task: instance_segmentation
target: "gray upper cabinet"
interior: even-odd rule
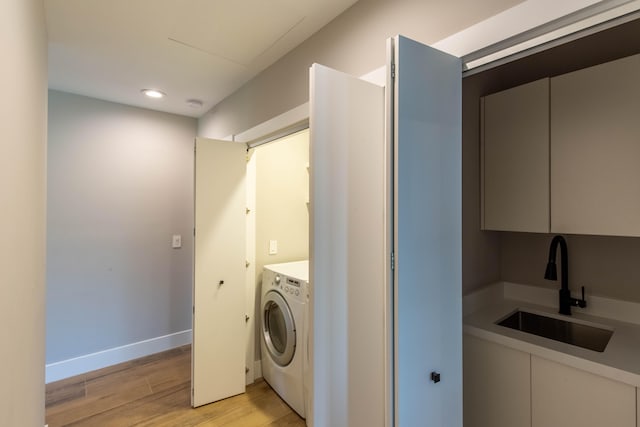
[[[549,79],[544,79],[487,96],[481,99],[482,107],[481,130],[482,194],[482,229],[504,231],[549,232]]]
[[[481,228],[487,230],[622,236],[640,236],[640,54],[551,78],[537,81],[484,97],[482,103],[481,160],[482,164],[481,183],[482,191]]]
[[[559,76],[551,79],[551,231],[561,233],[629,236],[640,236],[640,54]]]

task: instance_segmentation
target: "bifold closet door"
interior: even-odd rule
[[[462,71],[460,59],[400,36],[388,40],[387,90],[354,77],[316,64],[311,69],[310,123],[311,135],[311,277],[313,289],[313,406],[308,424],[315,427],[338,426],[407,426],[462,427],[461,196],[461,95]],[[392,261],[395,268],[391,279]]]
[[[195,161],[195,228],[193,306],[192,383],[192,406],[196,407],[245,392],[245,359],[246,333],[245,312],[246,208],[245,184],[246,166],[246,148],[244,144],[198,138],[196,142]]]
[[[394,95],[394,145],[395,261],[395,334],[396,426],[462,427],[462,335],[461,288],[462,284],[461,183],[461,96],[462,68],[460,59],[398,35],[394,40],[393,59],[395,66]]]
[[[385,399],[385,347],[384,343],[386,274],[389,261],[386,237],[388,172],[386,164],[384,88],[314,63],[310,72],[310,166],[311,190],[310,245],[312,300],[312,338],[313,405],[308,412],[307,425],[318,427],[341,426],[384,426],[387,413]]]

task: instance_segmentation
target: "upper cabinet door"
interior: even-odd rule
[[[640,54],[556,77],[551,80],[551,231],[559,233],[633,236],[640,236],[640,85],[637,80],[640,75]]]
[[[488,230],[534,232],[548,233],[550,228],[549,197],[549,78],[541,80],[496,93],[482,98],[481,137],[481,151],[482,229]]]
[[[462,68],[460,59],[403,37],[396,37],[394,45],[395,68],[394,93],[394,165],[395,279],[395,330],[396,426],[415,426],[462,427],[462,381],[461,244],[461,98]]]
[[[196,142],[195,169],[195,231],[193,300],[194,307],[192,357],[192,406],[199,406],[242,393],[245,389],[245,256],[245,202],[246,148],[243,144],[198,138]]]
[[[388,284],[389,253],[386,230],[388,171],[386,164],[384,88],[314,63],[310,72],[310,258],[312,336],[313,408],[308,412],[307,425],[319,427],[338,426],[384,426],[388,411],[385,395],[385,294]]]

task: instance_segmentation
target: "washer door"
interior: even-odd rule
[[[296,333],[294,320],[290,309],[287,303],[280,293],[272,290],[265,294],[262,306],[262,329],[264,341],[272,359],[280,366],[287,366],[291,361],[295,353],[296,341]]]

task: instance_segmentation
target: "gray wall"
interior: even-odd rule
[[[310,65],[315,62],[355,75],[362,75],[385,64],[386,39],[397,34],[401,34],[427,44],[435,42],[520,3],[523,0],[451,0],[447,1],[403,0],[361,0],[291,52],[268,68],[229,97],[210,110],[199,121],[199,136],[218,138],[239,133],[308,101],[308,77]]]
[[[49,127],[47,229],[47,316],[46,361],[50,363],[181,331],[191,329],[193,202],[193,148],[196,126],[195,119],[132,107],[61,92],[49,91]],[[171,249],[171,234],[182,234],[182,249]]]
[[[0,426],[44,426],[44,382],[45,288],[44,284],[45,246],[45,182],[47,83],[47,45],[44,6],[42,0],[11,0],[0,2],[0,27],[2,31],[0,42],[3,65],[0,69],[0,120],[0,230],[3,240],[0,250],[0,412]]]

